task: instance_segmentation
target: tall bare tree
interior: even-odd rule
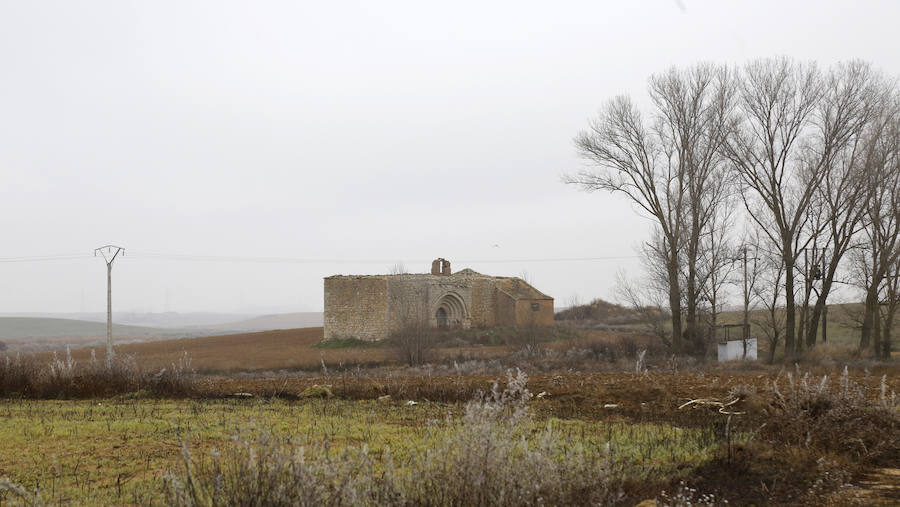
[[[826,157],[813,160],[807,147],[816,143],[813,113],[823,94],[822,76],[814,65],[797,63],[784,58],[753,61],[745,66],[739,80],[739,110],[732,133],[724,149],[741,180],[743,201],[750,217],[778,249],[784,266],[785,312],[785,347],[792,352],[795,348],[796,316],[795,270],[798,255],[808,239],[803,236],[808,207],[825,175]]]
[[[895,91],[872,128],[865,152],[867,189],[870,195],[865,210],[865,225],[854,259],[854,279],[865,293],[864,310],[861,329],[860,350],[865,350],[874,344],[876,356],[885,357],[883,337],[879,299],[886,298],[891,280],[891,273],[900,262],[900,95]]]
[[[888,275],[885,280],[885,300],[882,306],[883,310],[881,316],[882,321],[880,339],[876,338],[875,343],[876,356],[882,359],[891,359],[892,343],[894,323],[898,310],[900,310],[900,259],[896,259]]]
[[[618,97],[609,102],[587,129],[574,139],[579,153],[598,168],[566,177],[566,182],[576,184],[589,191],[602,190],[624,194],[654,221],[658,240],[647,243],[651,258],[665,268],[674,347],[683,350],[683,336],[696,337],[697,308],[701,290],[697,282],[697,265],[703,232],[707,228],[714,213],[725,177],[720,148],[726,137],[726,127],[730,111],[733,86],[726,67],[699,65],[687,70],[674,69],[651,77],[649,89],[654,108],[649,127],[645,125],[644,116],[628,97]]]
[[[667,160],[660,140],[654,131],[645,126],[643,116],[629,98],[621,96],[613,99],[602,109],[598,118],[592,121],[588,130],[582,132],[576,137],[575,142],[580,154],[600,168],[599,172],[587,171],[564,178],[567,183],[577,184],[587,191],[604,190],[624,194],[654,220],[659,232],[660,241],[655,250],[665,266],[669,283],[668,298],[672,314],[673,344],[679,348],[682,330],[681,311],[681,293],[678,275],[680,263],[678,258],[683,242],[683,202],[686,198],[686,176],[679,166]]]
[[[713,337],[718,324],[718,316],[725,298],[724,292],[727,285],[732,282],[731,277],[737,261],[736,252],[732,244],[731,234],[734,223],[734,216],[733,209],[728,205],[735,200],[723,200],[724,206],[719,206],[716,211],[702,237],[699,254],[698,265],[698,282],[703,300],[709,303],[708,321]],[[707,348],[711,343],[706,343]]]
[[[868,204],[872,194],[868,175],[879,165],[873,149],[883,130],[882,114],[890,98],[890,90],[881,75],[865,62],[854,61],[833,67],[825,80],[825,92],[816,113],[817,124],[822,141],[810,147],[812,151],[811,163],[816,164],[821,159],[826,160],[822,182],[817,190],[809,211],[818,217],[811,221],[821,254],[819,273],[819,289],[816,294],[815,304],[805,326],[807,348],[815,345],[818,333],[818,325],[842,261],[863,226]]]
[[[708,249],[712,245],[717,255],[714,221],[727,193],[728,174],[721,152],[721,146],[725,140],[733,101],[734,85],[726,68],[709,65],[700,65],[686,70],[673,69],[650,78],[650,94],[658,113],[657,128],[669,160],[675,160],[685,174],[686,190],[685,211],[682,215],[685,237],[682,262],[685,333],[696,353],[705,350],[705,333],[698,328],[698,312],[702,297],[709,289],[704,282],[710,282],[710,260],[715,258]]]

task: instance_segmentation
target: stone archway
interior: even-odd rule
[[[453,293],[447,293],[440,298],[435,306],[433,313],[433,321],[435,326],[441,328],[467,327],[468,319],[468,313],[463,300],[457,295]]]

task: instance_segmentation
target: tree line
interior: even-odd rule
[[[706,63],[667,70],[648,78],[649,107],[641,108],[628,96],[613,97],[574,139],[578,152],[588,163],[585,170],[565,176],[565,181],[588,191],[605,191],[624,195],[653,222],[653,232],[642,248],[649,277],[639,291],[629,290],[635,304],[657,303],[670,311],[670,327],[661,337],[675,350],[699,353],[709,347],[726,286],[738,280],[744,306],[765,310],[759,326],[769,344],[770,361],[779,345],[789,357],[816,345],[828,298],[838,284],[851,284],[864,295],[859,348],[880,358],[890,358],[892,326],[900,301],[900,95],[895,80],[864,61],[843,62],[827,68],[786,58],[753,60],[740,68]]]

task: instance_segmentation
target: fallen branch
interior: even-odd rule
[[[709,399],[699,399],[691,400],[678,407],[679,410],[689,406],[695,408],[701,406],[707,406],[718,407],[718,412],[724,415],[742,415],[746,413],[727,410],[727,408],[739,402],[742,398],[738,397],[728,402],[721,402],[717,400]]]

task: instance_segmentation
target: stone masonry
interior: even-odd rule
[[[430,274],[365,275],[336,275],[324,278],[324,315],[325,339],[354,338],[371,341],[387,338],[394,332],[408,325],[424,323],[431,327],[507,327],[548,326],[553,324],[553,299],[539,291],[523,280],[513,277],[497,277],[480,274],[468,268],[451,274],[449,261],[441,258],[433,261]]]

